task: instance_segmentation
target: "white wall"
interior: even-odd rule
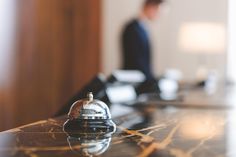
[[[175,68],[179,69],[183,72],[185,79],[194,79],[196,71],[199,66],[199,55],[183,53],[178,46],[178,32],[181,25],[185,22],[215,22],[226,25],[227,21],[227,0],[168,0],[163,6],[160,19],[156,23],[152,25],[151,29],[153,50],[153,66],[156,75],[161,74],[168,68]],[[120,40],[120,35],[122,27],[128,20],[136,15],[143,1],[141,0],[103,0],[103,62],[103,72],[108,75],[111,71],[120,67],[121,63]],[[225,76],[226,60],[226,53],[224,54],[207,56],[207,67],[217,69],[221,76]]]

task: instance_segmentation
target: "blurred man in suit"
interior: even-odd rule
[[[151,80],[154,79],[154,78],[151,66],[151,49],[150,40],[148,32],[148,28],[146,25],[147,21],[154,21],[157,17],[160,5],[163,1],[164,0],[145,0],[142,9],[138,18],[134,19],[127,24],[124,29],[122,36],[122,40],[123,62],[123,69],[128,70],[139,70],[143,72],[146,76],[147,80]]]

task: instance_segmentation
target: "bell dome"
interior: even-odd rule
[[[111,119],[111,115],[109,109],[105,103],[99,100],[95,100],[93,99],[93,95],[92,93],[88,93],[87,98],[82,100],[76,101],[72,106],[69,111],[68,116],[70,120],[77,119]]]

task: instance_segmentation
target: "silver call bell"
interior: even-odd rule
[[[112,121],[110,111],[107,105],[103,102],[99,100],[97,100],[93,98],[93,94],[91,92],[87,94],[87,98],[80,100],[77,101],[72,105],[68,114],[68,119],[65,123],[64,125],[64,129],[65,131],[88,132],[97,132],[95,131],[104,132],[115,132],[116,128],[116,124]]]

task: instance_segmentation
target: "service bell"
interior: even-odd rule
[[[67,132],[73,132],[80,133],[87,132],[85,133],[104,132],[111,132],[111,133],[115,132],[116,128],[116,124],[112,121],[110,112],[108,106],[103,102],[102,101],[93,99],[93,95],[90,91],[90,93],[88,93],[87,98],[77,101],[72,105],[68,114],[68,119],[65,123],[64,126],[64,130]]]

